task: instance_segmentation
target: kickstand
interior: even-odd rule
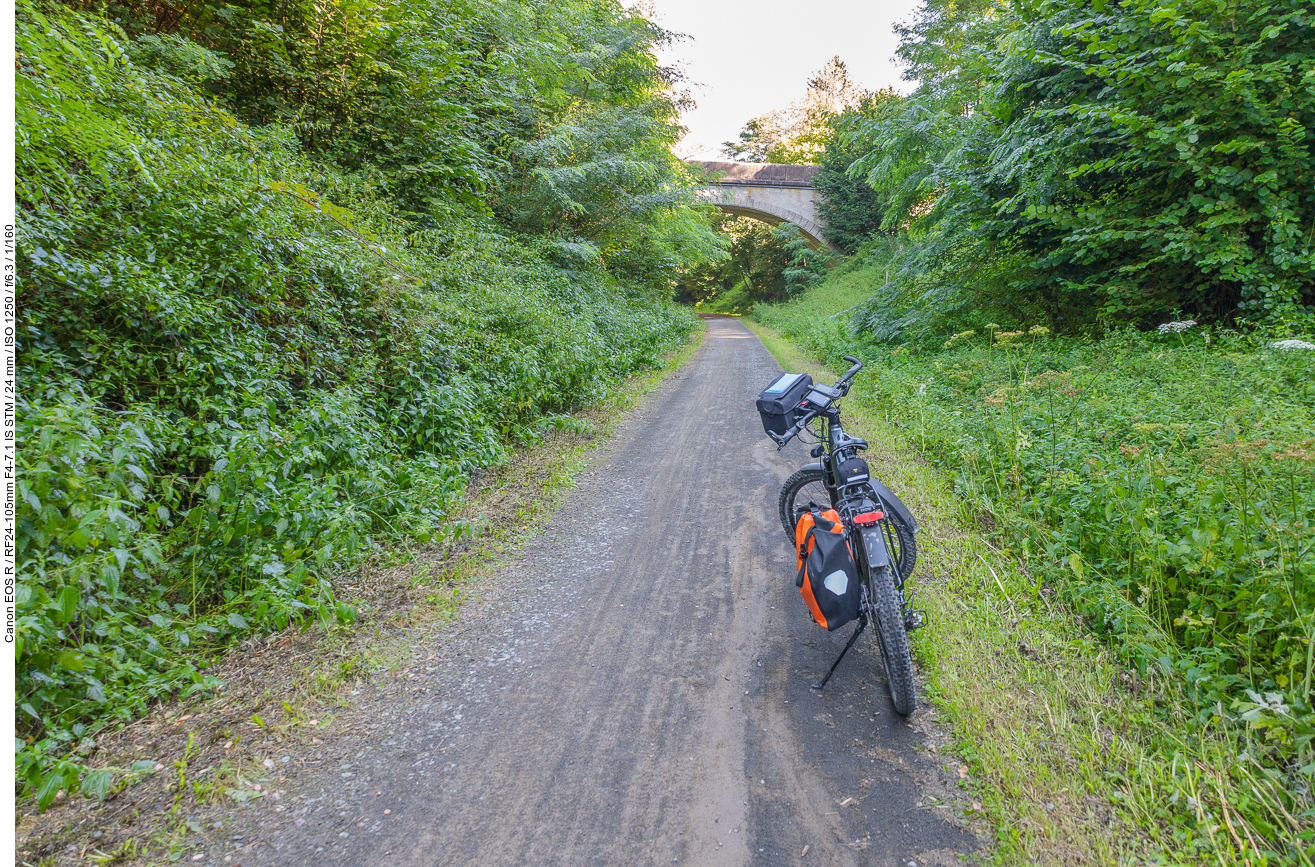
[[[845,656],[853,646],[859,636],[864,630],[867,624],[867,620],[866,616],[861,616],[859,620],[859,625],[837,658],[824,678],[819,682],[812,684],[811,688],[817,690],[822,690],[834,673],[836,669]]]

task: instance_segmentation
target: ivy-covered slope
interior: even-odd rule
[[[666,83],[647,65],[652,39],[619,46],[638,58],[625,75],[647,74],[648,96],[549,106],[559,149],[517,175],[505,159],[503,181],[446,190],[431,178],[432,210],[399,170],[375,155],[372,169],[314,157],[294,125],[246,125],[212,94],[225,59],[177,35],[130,36],[107,20],[20,2],[18,18],[19,377],[18,714],[21,783],[44,804],[82,773],[71,753],[96,727],[140,714],[151,700],[214,685],[203,673],[208,654],[240,635],[312,616],[351,620],[350,600],[335,600],[328,579],[380,544],[430,539],[454,532],[448,517],[472,469],[500,462],[508,444],[607,392],[614,378],[649,365],[686,338],[695,319],[659,298],[670,269],[712,247],[684,196],[676,161],[661,159],[671,117],[647,108],[648,126],[624,118],[626,108],[662,100]],[[532,201],[539,224],[528,229],[469,196]],[[565,148],[561,139],[615,121],[612,138]],[[608,185],[609,203],[589,195],[626,157],[633,171]],[[614,30],[631,19],[617,7],[598,2],[593,13]],[[607,211],[622,215],[597,232],[590,220]],[[101,775],[82,780],[91,795],[107,782]]]

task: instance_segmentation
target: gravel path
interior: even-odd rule
[[[793,445],[780,455],[762,432],[752,400],[780,368],[758,340],[735,319],[710,319],[710,333],[693,360],[623,425],[613,444],[600,451],[548,528],[500,572],[462,621],[419,648],[405,690],[365,690],[357,699],[368,711],[365,732],[332,760],[289,777],[280,801],[257,806],[227,844],[210,849],[206,863],[265,865],[541,865],[951,864],[976,844],[947,808],[933,805],[949,792],[944,771],[917,748],[928,739],[926,720],[907,722],[890,707],[876,644],[861,641],[821,697],[807,687],[841,648],[849,630],[828,634],[812,626],[793,586],[793,557],[774,516],[778,485],[806,458],[805,447]]]

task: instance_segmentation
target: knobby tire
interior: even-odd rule
[[[870,616],[880,644],[889,690],[896,712],[905,717],[916,709],[917,701],[909,639],[905,626],[900,599],[893,573],[889,567],[880,567],[869,574]]]

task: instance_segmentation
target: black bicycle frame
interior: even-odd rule
[[[864,440],[851,437],[843,430],[839,407],[830,407],[819,416],[827,421],[826,444],[820,455],[814,449],[814,456],[823,458],[820,462],[806,464],[803,469],[818,469],[824,472],[824,483],[831,498],[831,505],[846,518],[852,518],[857,512],[846,514],[844,507],[853,508],[861,504],[850,504],[850,500],[857,500],[870,490],[875,493],[878,500],[877,507],[884,511],[895,514],[911,529],[916,532],[918,525],[912,513],[890,489],[873,476],[866,482],[842,487],[837,484],[834,469],[844,458],[853,456],[868,446]]]
[[[885,522],[861,524],[852,522],[853,518],[863,513],[879,509],[895,511],[912,523],[912,516],[894,494],[873,479],[843,486],[838,483],[835,470],[844,460],[854,457],[868,445],[865,441],[851,437],[843,431],[838,407],[831,406],[818,416],[827,423],[826,444],[818,455],[818,446],[813,454],[823,458],[820,463],[806,465],[805,469],[817,468],[823,470],[823,479],[833,506],[851,529],[851,547],[860,575],[867,576],[889,568],[895,574],[902,597],[902,580],[895,569],[885,535]],[[867,625],[872,603],[868,586],[865,579],[858,626],[824,677],[812,685],[812,689],[823,689]],[[872,502],[871,497],[875,492],[878,502]]]

